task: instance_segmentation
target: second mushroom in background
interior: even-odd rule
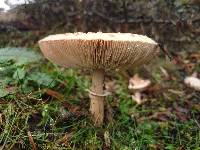
[[[151,81],[147,79],[142,79],[141,76],[140,78],[138,74],[135,74],[131,79],[130,77],[128,89],[132,90],[135,93],[132,95],[132,99],[138,104],[142,104],[145,100],[146,102],[146,100],[142,98],[142,93],[146,88],[150,86],[151,82]]]

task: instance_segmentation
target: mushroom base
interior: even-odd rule
[[[90,103],[90,111],[92,115],[92,119],[96,127],[102,125],[104,118],[104,95],[103,97],[104,91],[104,70],[96,70],[93,72],[92,79],[92,84],[91,91],[96,94],[92,94],[90,93],[91,102]]]

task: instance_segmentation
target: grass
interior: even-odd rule
[[[148,101],[138,106],[131,98],[131,92],[127,89],[129,77],[126,72],[116,74],[113,72],[109,72],[106,81],[115,81],[113,95],[107,97],[108,103],[111,106],[107,108],[106,120],[104,125],[99,128],[94,127],[90,120],[89,109],[89,97],[86,91],[90,86],[90,73],[82,70],[64,69],[57,66],[45,60],[41,56],[36,60],[31,61],[31,59],[26,60],[16,59],[14,53],[13,56],[8,58],[0,59],[0,143],[2,149],[33,149],[34,145],[40,149],[58,149],[62,150],[79,149],[102,149],[137,150],[148,149],[152,150],[156,149],[179,150],[185,149],[190,150],[200,150],[200,128],[199,93],[185,87],[183,83],[183,77],[181,73],[187,74],[191,73],[181,63],[175,66],[167,61],[160,59],[155,62],[152,65],[137,71],[142,75],[147,77],[153,81],[152,86],[144,92]],[[164,68],[170,75],[170,79],[166,79],[161,70],[160,67]],[[31,55],[39,55],[28,49],[25,57],[29,57],[28,53],[31,52]],[[198,69],[199,64],[197,63],[194,71]],[[14,49],[9,49],[14,52]],[[190,54],[187,54],[188,58]]]

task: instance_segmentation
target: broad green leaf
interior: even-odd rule
[[[3,88],[0,87],[0,98],[4,97],[9,94],[9,92]]]
[[[20,78],[20,80],[24,78],[26,73],[26,71],[22,68],[17,68],[17,69],[14,74],[13,77],[15,79],[19,80]]]
[[[164,148],[167,150],[174,150],[175,149],[174,145],[170,144],[169,144]]]
[[[44,86],[51,87],[55,86],[55,82],[53,78],[49,75],[45,73],[35,72],[34,72],[29,76],[29,80],[36,82],[38,85],[43,85]]]
[[[27,64],[32,62],[36,62],[40,60],[41,59],[41,55],[38,55],[40,54],[33,51],[29,50],[25,48],[9,47],[5,47],[7,48],[0,48],[0,63],[4,63],[7,62],[12,61],[17,65],[22,65]]]

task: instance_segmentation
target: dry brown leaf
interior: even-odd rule
[[[56,91],[49,89],[48,88],[45,92],[45,93],[54,98],[61,100],[64,98],[64,95],[63,95]]]
[[[176,115],[179,120],[183,122],[188,120],[187,115],[183,113],[176,111],[178,112],[175,112]]]
[[[162,111],[164,112],[156,112],[153,114],[147,117],[147,116],[139,118],[139,119],[136,120],[139,122],[143,122],[145,120],[151,120],[155,119],[161,121],[168,121],[172,115],[171,116],[171,112],[167,111]]]
[[[184,91],[173,89],[168,89],[168,92],[175,94],[175,95],[184,96],[185,92],[184,94]]]
[[[0,112],[0,125],[4,124],[3,123],[2,114]]]
[[[70,140],[72,136],[72,133],[67,133],[69,134],[66,133],[62,139],[61,141],[62,145],[67,146],[65,147],[70,147]]]
[[[105,85],[106,91],[113,93],[116,92],[117,88],[119,87],[116,83],[115,81],[107,81],[109,82],[105,82]]]
[[[69,103],[65,101],[66,102],[63,102],[64,109],[65,108],[69,110],[69,111],[75,113],[80,110],[80,106],[78,105],[72,105]]]
[[[195,67],[195,63],[187,63],[184,65],[184,69],[185,68],[187,72],[192,72],[193,71]]]
[[[72,105],[66,101],[65,101],[62,103],[64,108],[69,110],[70,112],[74,114],[78,117],[84,115],[84,114],[80,109],[82,108],[78,105]],[[65,118],[68,116],[66,115],[64,118]]]
[[[200,53],[194,53],[190,55],[190,59],[194,60],[195,59],[198,61],[196,62],[200,62]]]
[[[168,74],[167,70],[162,67],[160,67],[160,69],[166,79],[169,79],[170,77],[169,72]]]

